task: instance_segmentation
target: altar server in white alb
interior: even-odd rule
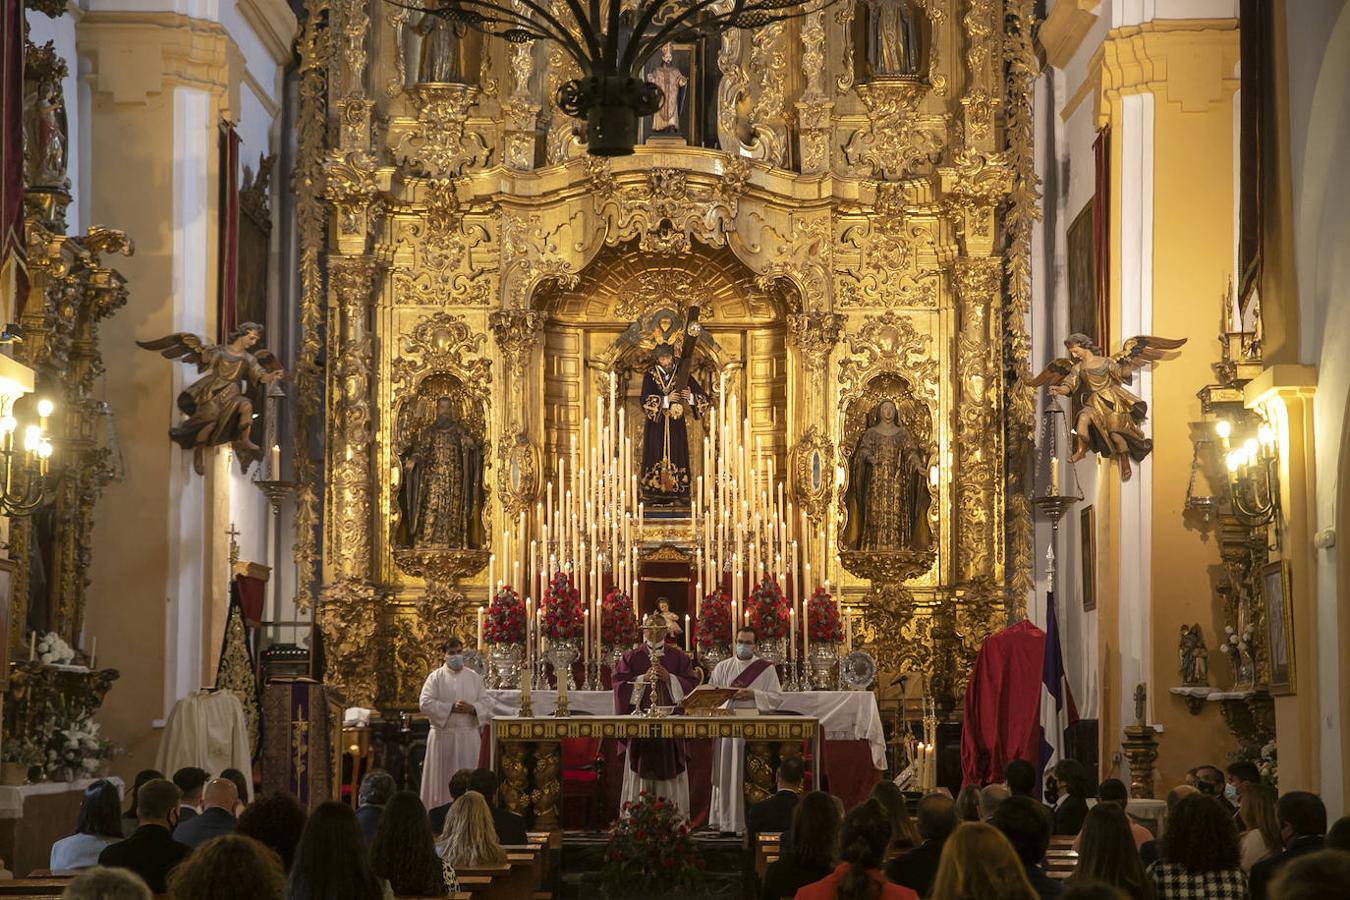
[[[738,688],[738,694],[727,703],[733,707],[756,707],[763,711],[775,710],[781,701],[780,684],[775,666],[755,654],[755,631],[743,627],[737,634],[734,655],[716,665],[709,680],[711,687]],[[715,741],[715,757],[709,827],[720,832],[742,834],[745,829],[744,764],[744,739],[725,738]]]
[[[453,636],[444,643],[445,664],[429,675],[420,693],[419,708],[428,716],[430,727],[420,791],[422,801],[429,809],[446,804],[450,799],[448,783],[452,774],[461,769],[477,769],[481,744],[480,727],[490,720],[490,701],[479,674],[465,667],[462,642]]]

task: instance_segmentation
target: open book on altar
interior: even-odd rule
[[[682,699],[681,704],[686,715],[715,715],[730,714],[729,710],[719,709],[723,704],[734,698],[739,691],[735,688],[714,687],[709,685],[700,685]]]

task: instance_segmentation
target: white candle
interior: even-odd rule
[[[590,610],[583,608],[583,661],[590,658],[591,637],[589,625],[591,620],[590,617]]]
[[[93,636],[91,640],[91,644],[90,661],[89,665],[91,670],[95,668],[97,656],[97,637]]]
[[[687,612],[684,617],[685,621],[684,636],[684,648],[687,654],[691,650],[690,635],[690,616]]]
[[[1059,496],[1059,459],[1057,455],[1051,455],[1049,465],[1050,495],[1055,496]]]
[[[37,634],[35,630],[30,633],[30,646],[29,661],[31,662],[35,661],[35,651]]]
[[[484,625],[484,608],[480,606],[477,611],[477,626],[478,648],[481,654],[485,646],[484,641],[485,634]]]
[[[496,583],[495,574],[496,554],[490,554],[488,564],[488,577],[487,582],[489,597],[494,592]]]
[[[790,652],[789,659],[796,659],[796,626],[795,610],[789,605],[789,623],[788,627],[790,638]]]
[[[272,480],[279,480],[281,469],[281,450],[278,444],[274,444],[271,449],[271,476]]]

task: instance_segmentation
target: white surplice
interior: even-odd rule
[[[710,828],[717,831],[743,833],[745,829],[744,774],[744,739],[725,738],[715,740],[712,794],[709,821]],[[779,700],[781,687],[775,666],[769,665],[748,685],[756,694],[755,699],[727,701],[729,707],[756,707],[765,711],[775,708]],[[734,656],[718,663],[710,676],[709,684],[714,687],[729,687],[758,657],[743,661]]]
[[[448,783],[452,773],[464,768],[477,769],[481,745],[480,726],[488,723],[491,716],[491,702],[480,675],[466,667],[456,672],[443,665],[429,675],[421,691],[419,707],[429,718],[430,728],[420,790],[421,799],[428,809],[448,803],[450,799]],[[474,707],[475,713],[451,713],[453,706],[460,700]]]
[[[671,779],[660,779],[642,778],[625,760],[621,796],[621,808],[623,802],[637,803],[643,791],[665,799],[675,804],[685,819],[688,819],[690,807],[687,763],[686,759],[686,768]],[[668,682],[673,704],[678,704],[684,697],[683,686],[678,678],[671,677]],[[632,696],[637,699],[640,688],[635,683]],[[653,686],[646,690],[655,690]]]

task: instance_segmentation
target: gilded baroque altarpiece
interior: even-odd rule
[[[1032,564],[1027,478],[1033,408],[1027,379],[1030,226],[1036,199],[1028,92],[1034,71],[1029,0],[922,0],[921,63],[913,75],[874,77],[854,52],[868,5],[842,2],[823,12],[754,32],[728,32],[704,55],[718,70],[705,134],[695,141],[657,135],[627,157],[592,159],[552,97],[567,72],[556,49],[464,38],[455,50],[456,83],[419,83],[414,13],[386,3],[309,0],[301,38],[298,192],[302,289],[300,358],[296,362],[299,444],[316,452],[298,460],[297,558],[305,578],[299,602],[317,604],[330,678],[355,705],[411,706],[445,632],[470,634],[495,534],[540,498],[544,479],[614,375],[626,400],[632,398],[637,351],[654,346],[696,302],[709,336],[695,367],[713,385],[723,375],[800,509],[839,547],[849,454],[873,408],[889,398],[937,462],[927,551],[841,553],[843,598],[861,611],[861,640],[885,669],[926,671],[941,696],[954,699],[981,641],[1024,605]],[[395,530],[408,416],[441,396],[482,458],[482,541],[453,551],[401,546]]]

